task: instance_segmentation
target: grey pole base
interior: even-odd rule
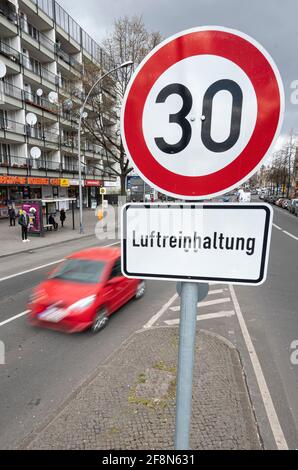
[[[197,306],[197,302],[206,296],[209,288],[208,284],[189,282],[184,282],[177,284],[177,290],[181,298],[181,309],[179,335],[179,348],[176,395],[176,418],[175,441],[175,450],[189,450],[189,439],[192,408],[192,393],[193,371],[195,352],[196,326]]]

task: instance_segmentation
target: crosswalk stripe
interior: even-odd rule
[[[226,317],[230,317],[234,315],[235,315],[235,311],[233,310],[229,311],[223,311],[212,313],[201,315],[197,315],[197,321],[212,319],[217,318]],[[179,324],[180,320],[178,319],[174,319],[170,320],[166,320],[163,322],[170,326],[173,325]]]
[[[231,300],[230,296],[225,298],[217,299],[203,302],[199,302],[197,305],[198,307],[202,307],[214,305],[223,303],[230,302]],[[175,312],[180,311],[180,306],[173,306],[175,307],[171,307],[170,310]]]

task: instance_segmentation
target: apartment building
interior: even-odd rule
[[[78,176],[77,117],[62,104],[71,99],[73,104],[80,105],[85,95],[82,79],[84,66],[88,61],[98,66],[99,73],[109,70],[109,58],[102,48],[87,34],[55,0],[0,0],[0,61],[6,66],[6,74],[0,81],[0,215],[5,215],[8,202],[31,198],[78,196]],[[117,192],[119,188],[117,181],[108,170],[103,149],[86,136],[81,143],[84,206],[91,207],[94,201],[99,199],[99,187],[106,184],[109,192]],[[27,123],[29,113],[33,113],[37,119],[34,125]],[[32,147],[40,149],[38,158],[32,158]],[[112,130],[115,123],[112,117],[110,124]]]

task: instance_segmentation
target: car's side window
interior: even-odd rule
[[[113,267],[111,272],[110,279],[116,277],[122,276],[121,267],[121,260],[122,259],[118,258],[115,263]]]

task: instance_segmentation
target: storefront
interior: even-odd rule
[[[0,175],[0,218],[8,218],[8,206],[13,205],[17,212],[21,208],[20,201],[26,199],[30,197],[30,191],[28,185],[27,177],[4,175]]]
[[[87,207],[92,208],[96,208],[97,205],[100,204],[101,198],[99,189],[103,184],[104,183],[100,180],[85,180],[85,184],[87,191]]]
[[[76,197],[68,194],[68,191],[73,180],[63,180],[59,178],[32,177],[4,175],[0,175],[0,218],[4,218],[8,217],[8,207],[10,204],[14,206],[17,211],[21,208],[21,201],[52,198],[50,199]]]

